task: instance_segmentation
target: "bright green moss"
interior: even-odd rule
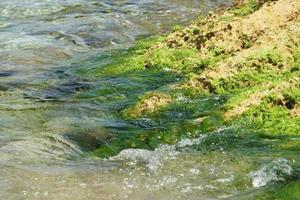
[[[134,47],[130,49],[127,53],[123,54],[117,54],[121,57],[113,57],[114,61],[112,64],[105,65],[101,67],[97,66],[91,69],[81,72],[86,76],[93,78],[110,76],[121,75],[132,71],[151,70],[172,70],[178,73],[187,73],[193,71],[198,71],[207,65],[208,65],[208,60],[199,58],[199,54],[197,49],[189,48],[184,48],[174,49],[166,47],[152,48],[149,47],[154,45],[158,40],[154,40],[146,41],[148,40],[143,40]]]
[[[261,93],[265,91],[266,90],[266,86],[264,85],[259,85],[249,88],[245,88],[244,90],[237,93],[229,94],[227,96],[227,100],[223,106],[222,110],[225,111],[227,111],[231,109],[235,106],[240,104],[242,102],[247,99],[249,99],[250,96],[256,92],[257,93]]]
[[[232,11],[236,16],[245,16],[250,14],[256,11],[257,9],[258,11],[259,6],[256,0],[248,0],[246,3],[241,6],[237,8]]]
[[[199,56],[199,54],[197,50],[192,48],[180,48],[176,49],[164,47],[163,46],[162,48],[151,50],[146,53],[144,57],[144,64],[146,68],[158,70],[165,69],[169,69],[174,70],[178,72],[182,72],[186,73],[192,71],[198,70],[202,68],[204,64],[205,60],[204,62]]]
[[[154,37],[146,38],[142,39],[138,39],[135,45],[129,49],[129,53],[130,52],[133,54],[142,54],[154,45],[160,42],[162,42],[164,41],[166,37],[164,36],[158,36]]]
[[[274,48],[275,49],[264,49],[257,52],[253,55],[250,56],[245,60],[251,63],[253,63],[253,61],[258,61],[265,64],[267,63],[272,65],[275,66],[279,67],[279,68],[283,66],[284,61],[286,60],[278,49]]]
[[[267,81],[270,83],[275,81],[280,80],[285,76],[282,69],[284,65],[284,59],[280,52],[276,50],[262,50],[264,51],[257,52],[234,66],[235,72],[226,79],[215,79],[212,84],[214,89],[214,92],[220,94],[228,94],[236,92],[240,92],[250,88],[261,84]]]
[[[289,88],[287,88],[282,92],[274,92],[264,98],[263,99],[259,106],[252,107],[248,111],[243,114],[243,117],[250,118],[256,126],[256,129],[264,132],[269,134],[290,135],[295,135],[299,134],[300,130],[300,121],[299,114],[294,113],[295,104],[298,102],[300,89],[299,86],[300,85]],[[280,95],[283,94],[283,96]]]
[[[269,134],[290,135],[295,135],[299,133],[300,129],[300,119],[296,117],[291,117],[291,116],[288,109],[282,106],[270,106],[269,104],[263,103],[261,105],[255,108],[249,110],[249,111],[245,113],[246,116],[250,116],[257,125],[257,129]]]
[[[154,37],[145,39],[141,39],[131,48],[125,51],[120,51],[114,52],[107,56],[108,62],[104,62],[102,57],[99,59],[103,61],[98,65],[88,66],[84,66],[84,68],[77,69],[77,73],[83,76],[88,77],[93,79],[111,76],[115,76],[125,74],[132,71],[139,71],[145,69],[145,61],[146,57],[145,55],[148,50],[156,44],[163,41],[166,38],[163,36]]]

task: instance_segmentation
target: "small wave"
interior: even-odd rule
[[[260,169],[256,171],[250,173],[252,180],[253,187],[257,188],[260,187],[266,186],[268,184],[272,182],[284,181],[286,177],[292,175],[293,171],[293,168],[289,165],[289,161],[283,158],[279,158],[264,166]]]

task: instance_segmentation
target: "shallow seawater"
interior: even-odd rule
[[[173,24],[183,24],[196,16],[218,7],[229,5],[230,1],[196,0],[162,0],[118,1],[102,0],[1,0],[0,5],[0,131],[0,199],[47,199],[51,200],[100,199],[159,199],[163,200],[190,199],[300,199],[300,172],[300,137],[271,137],[256,133],[248,132],[238,127],[227,126],[210,129],[211,123],[219,118],[215,112],[224,101],[220,96],[207,99],[187,99],[178,97],[178,103],[181,107],[168,108],[161,117],[126,120],[120,116],[120,110],[134,102],[139,95],[158,89],[163,89],[165,85],[178,81],[180,77],[170,72],[133,72],[117,76],[109,76],[95,80],[75,74],[77,68],[92,68],[112,62],[118,50],[130,47],[138,37],[164,32],[170,29]],[[198,116],[211,115],[208,125],[194,124],[193,119]]]

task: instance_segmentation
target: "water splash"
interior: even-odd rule
[[[289,161],[288,160],[283,158],[279,158],[279,159],[274,160],[270,163],[264,166],[260,169],[256,171],[250,173],[252,180],[253,187],[257,188],[260,187],[266,186],[268,184],[273,182],[284,181],[287,176],[291,176],[293,172],[293,168],[289,165]]]
[[[162,160],[170,159],[170,158],[174,157],[177,153],[172,146],[165,145],[158,148],[154,151],[147,150],[143,149],[126,149],[122,151],[116,156],[110,158],[110,160],[123,160],[128,162],[126,163],[131,166],[135,166],[140,163],[141,165],[143,162],[151,173],[156,173],[163,164],[162,165]]]

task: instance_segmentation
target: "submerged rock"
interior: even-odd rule
[[[73,93],[87,90],[92,88],[92,86],[86,83],[76,82],[70,82],[63,84],[60,85],[55,89],[63,93]]]

